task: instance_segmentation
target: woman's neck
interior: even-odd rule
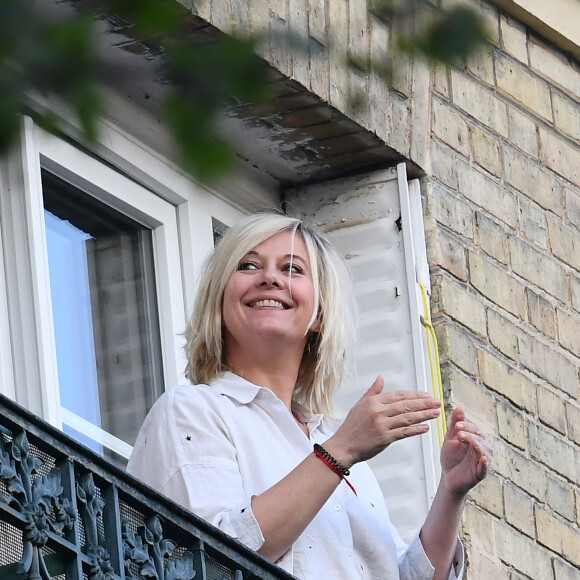
[[[302,358],[302,351],[289,352],[287,348],[280,352],[274,352],[270,347],[250,353],[237,351],[235,357],[226,350],[227,359],[230,370],[247,380],[257,385],[269,388],[291,411],[291,403]]]

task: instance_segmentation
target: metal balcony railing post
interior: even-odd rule
[[[77,516],[70,531],[65,532],[65,538],[77,548],[77,554],[66,564],[66,570],[67,580],[83,580],[82,563],[79,553],[81,543],[80,528],[79,530],[80,522]],[[60,462],[59,466],[61,473],[61,480],[63,488],[63,497],[66,497],[71,503],[72,508],[75,514],[78,514],[78,509],[76,499],[74,466],[71,460],[67,458]]]
[[[123,580],[125,576],[123,550],[121,527],[121,513],[120,511],[118,489],[115,485],[110,485],[105,489],[104,494],[105,506],[103,512],[103,523],[105,534],[105,547],[109,554],[114,571]]]

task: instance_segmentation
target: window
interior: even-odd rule
[[[75,435],[75,419],[80,417],[126,443],[133,444],[139,427],[153,403],[163,391],[161,352],[151,230],[66,183],[47,171],[42,171],[42,181],[48,258],[60,396],[65,432]],[[104,452],[104,447],[81,435],[76,435],[96,450]]]
[[[46,134],[26,118],[21,147],[0,164],[0,392],[120,465],[125,464],[137,433],[148,410],[163,390],[185,381],[184,328],[192,305],[201,265],[223,231],[243,214],[213,193],[199,186],[108,124],[103,127],[103,142],[110,144],[100,148],[98,156],[85,153],[68,141]]]

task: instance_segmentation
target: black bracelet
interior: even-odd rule
[[[319,444],[315,443],[314,446],[314,450],[323,457],[337,470],[345,477],[350,475],[349,469],[343,466]]]

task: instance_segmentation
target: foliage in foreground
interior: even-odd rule
[[[21,114],[31,115],[43,128],[55,132],[59,129],[58,119],[49,112],[39,111],[29,106],[31,93],[56,95],[69,105],[77,117],[87,141],[96,141],[98,120],[104,114],[100,87],[132,72],[106,60],[97,48],[95,26],[96,19],[104,17],[130,24],[132,34],[162,56],[169,88],[164,101],[160,104],[161,112],[173,134],[184,168],[200,179],[209,179],[232,168],[235,158],[233,148],[217,134],[217,121],[222,110],[233,98],[242,102],[257,102],[267,97],[267,69],[254,53],[261,37],[237,38],[220,34],[210,43],[196,44],[189,41],[186,28],[186,10],[175,0],[77,0],[78,9],[65,18],[54,18],[29,0],[0,0],[0,155],[5,154],[19,136]],[[409,0],[403,3],[392,0],[375,0],[371,9],[382,18],[398,20],[394,29],[408,31],[397,40],[400,49],[434,60],[449,63],[466,59],[486,38],[480,18],[468,8],[460,7],[446,13],[437,13],[424,24],[420,31],[412,31],[419,0]],[[356,62],[345,55],[345,65],[389,73],[389,63]]]

